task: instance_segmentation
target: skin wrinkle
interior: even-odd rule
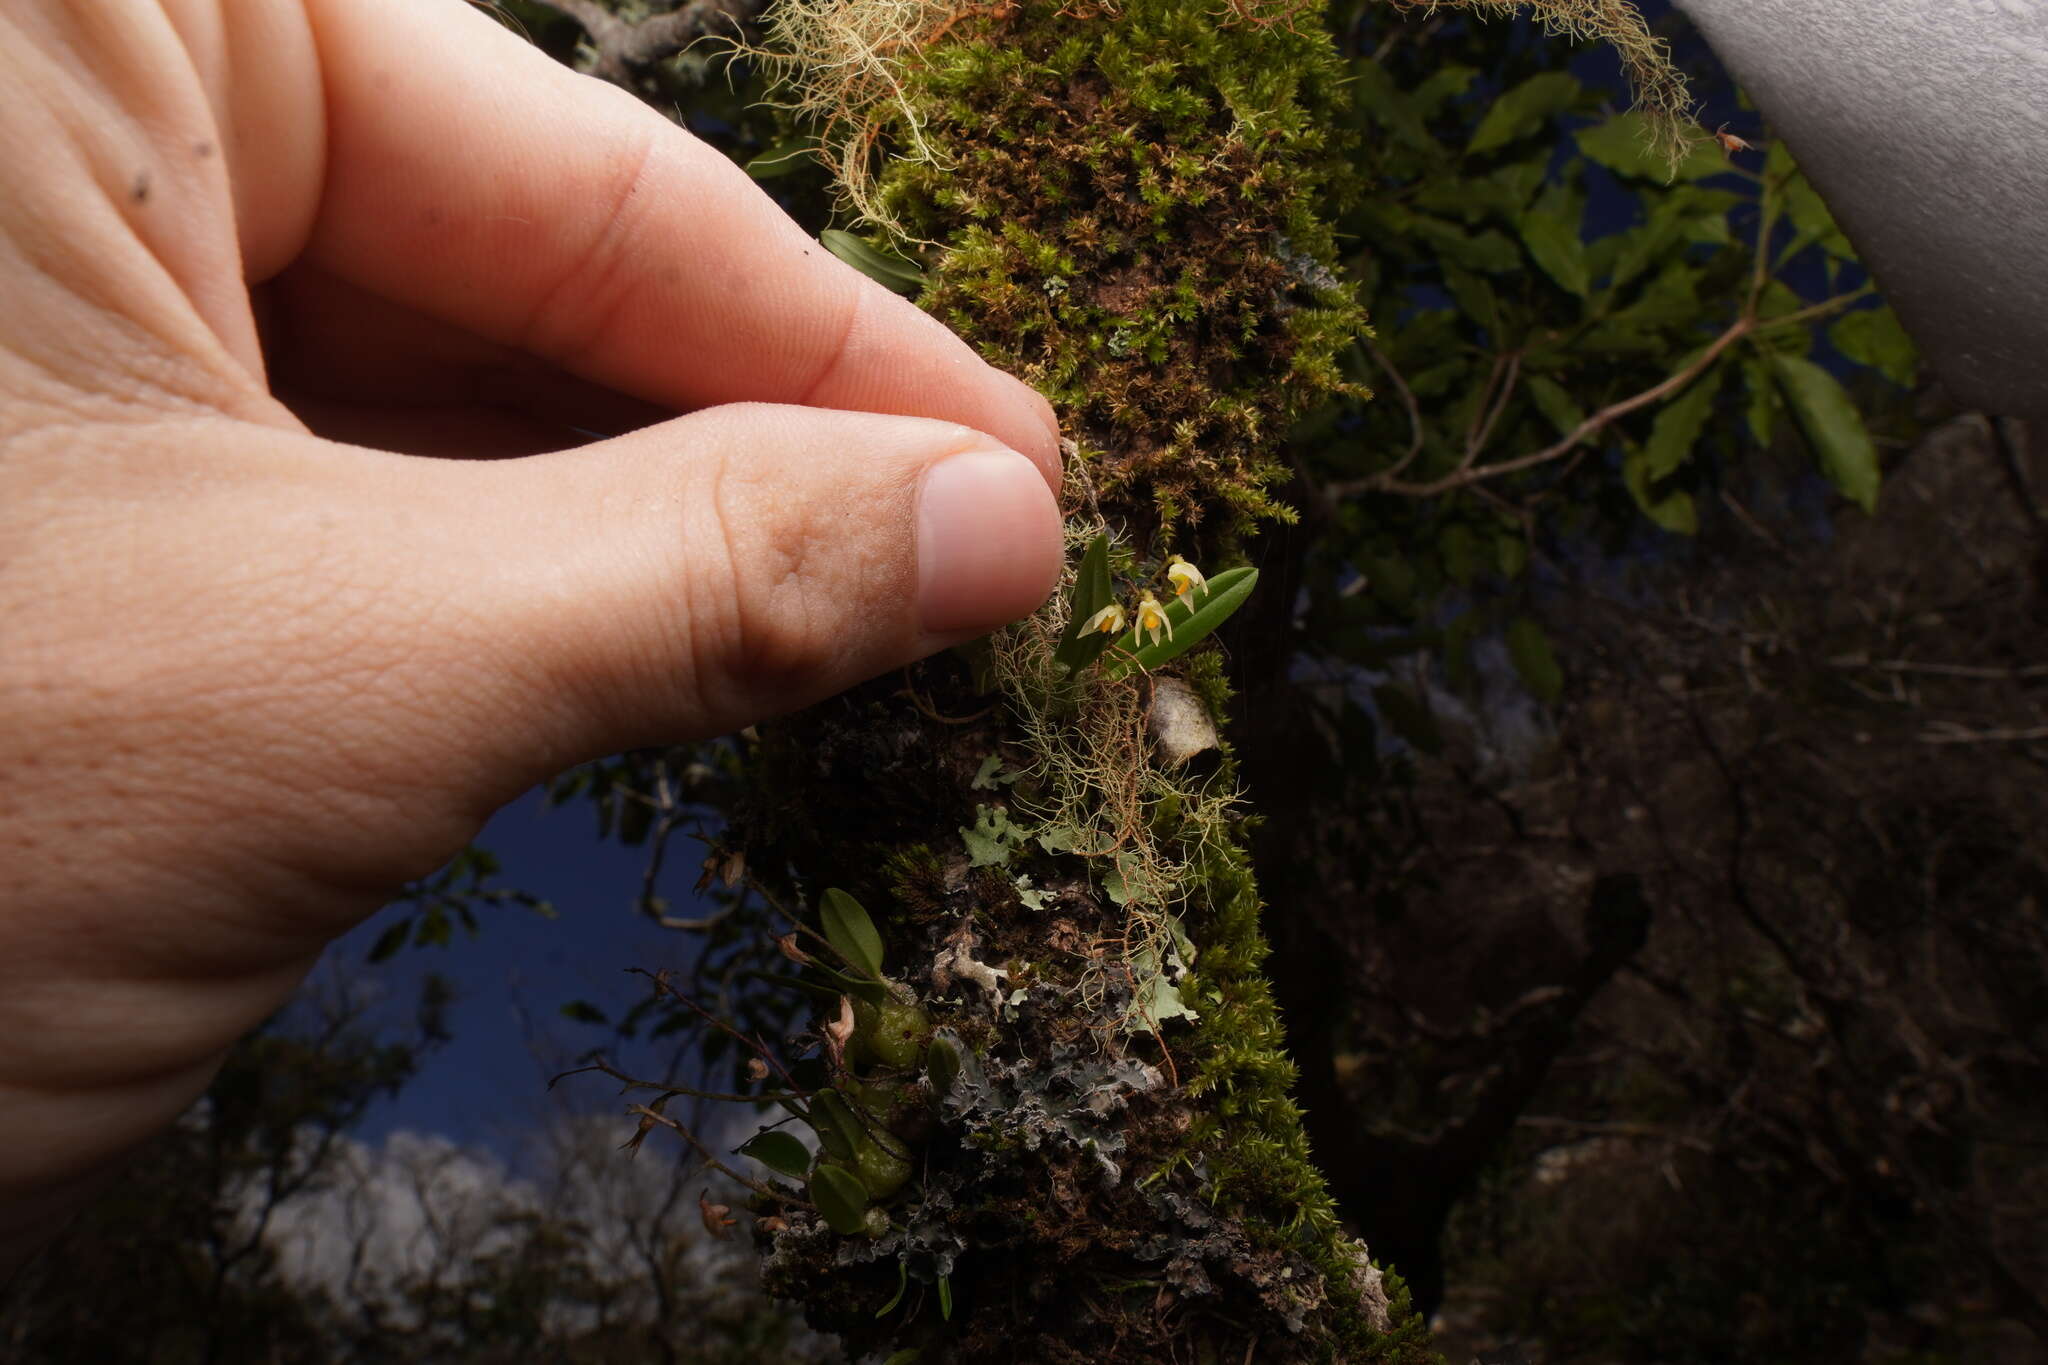
[[[246,381],[261,370],[253,323],[240,282],[240,252],[235,238],[194,231],[201,203],[216,211],[230,200],[225,166],[217,160],[201,162],[166,152],[202,140],[220,141],[220,130],[191,50],[161,10],[139,23],[130,6],[70,6],[79,51],[98,55],[97,65],[78,58],[102,88],[126,91],[134,108],[110,109],[106,99],[83,94],[79,103],[92,112],[75,136],[87,148],[105,199],[98,208],[121,219],[127,237],[151,263],[182,308],[164,299],[149,316],[160,347],[174,354],[206,355],[210,367]],[[111,311],[134,312],[125,287],[101,304]],[[138,168],[149,177],[150,193],[138,202],[134,192]],[[188,333],[201,330],[212,345],[193,346]],[[105,278],[103,262],[95,262],[97,278]],[[126,134],[110,141],[111,128]]]
[[[824,352],[817,372],[800,390],[795,402],[799,406],[810,406],[822,390],[837,377],[840,368],[849,355],[849,349],[868,303],[866,291],[854,290],[842,309],[843,319],[836,342]]]
[[[604,338],[613,335],[619,315],[645,280],[634,275],[630,250],[636,240],[630,220],[638,215],[643,190],[660,153],[655,137],[645,136],[633,150],[629,171],[619,179],[619,189],[611,198],[594,240],[565,265],[557,284],[539,294],[533,311],[516,333],[518,349],[545,357],[576,373]],[[579,327],[566,326],[571,315],[586,324]],[[576,300],[572,307],[563,307],[564,298]],[[600,300],[594,310],[588,300]]]
[[[805,683],[822,672],[809,632],[815,620],[805,600],[796,602],[802,619],[792,620],[779,585],[810,562],[812,533],[808,518],[789,519],[764,506],[778,500],[773,470],[757,470],[729,458],[719,462],[708,502],[717,525],[726,571],[718,576],[720,605],[712,619],[718,683],[704,690],[722,700],[721,710],[733,716],[758,711],[765,705],[778,713],[806,692]]]
[[[216,120],[224,140],[204,155],[196,142],[190,152],[199,161],[220,160],[226,166],[234,201],[245,280],[270,279],[302,253],[319,214],[327,168],[325,86],[311,25],[302,6],[236,3],[226,31],[227,55],[223,64],[231,76],[253,76],[268,97],[252,110],[247,100],[216,100]],[[294,155],[272,159],[264,174],[236,176],[231,171],[249,152],[251,122],[261,130],[256,137],[267,137],[272,129],[302,121],[309,127]],[[275,74],[289,65],[310,73],[311,91],[306,77],[283,81]],[[256,378],[262,383],[263,353],[255,346]],[[267,232],[251,232],[248,225],[268,224]],[[247,89],[251,81],[236,78],[235,89]],[[288,63],[286,53],[300,58]]]

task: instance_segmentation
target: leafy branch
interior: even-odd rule
[[[1754,303],[1688,364],[1658,383],[1589,415],[1558,442],[1529,454],[1482,465],[1477,461],[1513,391],[1520,353],[1508,352],[1498,359],[1488,386],[1497,393],[1480,405],[1486,417],[1474,426],[1459,467],[1452,472],[1432,480],[1411,483],[1398,477],[1425,444],[1420,413],[1408,388],[1386,358],[1375,347],[1370,352],[1396,385],[1415,425],[1414,441],[1403,459],[1388,471],[1329,485],[1326,494],[1337,501],[1365,493],[1386,493],[1415,498],[1432,498],[1470,485],[1518,473],[1561,459],[1620,418],[1679,393],[1716,364],[1728,349],[1749,336],[1808,323],[1844,310],[1874,292],[1867,285],[1787,314],[1763,319],[1754,310]]]

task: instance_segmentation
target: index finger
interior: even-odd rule
[[[494,341],[531,351],[597,383],[677,409],[759,400],[946,419],[987,432],[1034,459],[1058,490],[1058,434],[1049,404],[1026,386],[988,365],[942,324],[828,254],[726,158],[615,87],[570,72],[458,0],[308,0],[326,90],[327,182],[306,251],[318,264],[352,282]]]

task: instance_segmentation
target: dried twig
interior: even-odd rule
[[[1434,480],[1407,483],[1397,476],[1409,461],[1405,458],[1389,471],[1329,486],[1331,498],[1344,498],[1368,492],[1382,492],[1423,499],[1549,463],[1570,454],[1585,441],[1625,415],[1665,399],[1691,384],[1737,342],[1759,332],[1800,324],[1845,308],[1865,293],[1861,290],[1831,298],[1791,313],[1763,320],[1748,313],[1729,325],[1691,364],[1655,385],[1593,413],[1559,441],[1539,451],[1495,463],[1475,464],[1475,452],[1469,450],[1459,468]]]
[[[1921,743],[1931,744],[1982,743],[2027,743],[2048,741],[2048,725],[2022,728],[2004,727],[1980,730],[1973,730],[1954,722],[1940,721],[1931,724],[1917,736]]]

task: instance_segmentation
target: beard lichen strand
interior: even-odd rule
[[[769,1284],[856,1351],[918,1349],[920,1365],[956,1360],[1424,1362],[1431,1356],[1402,1291],[1341,1229],[1306,1147],[1270,991],[1227,743],[1206,778],[1154,761],[1143,729],[1145,676],[1061,678],[1051,657],[1067,621],[1064,591],[1040,614],[991,640],[980,682],[947,656],[762,732],[755,817],[734,822],[753,868],[791,867],[806,886],[901,891],[870,900],[903,984],[964,1058],[880,1237],[839,1237],[799,1212],[763,1240]],[[795,0],[773,29],[797,63],[791,104],[824,121],[850,204],[932,246],[923,300],[992,358],[1046,389],[1082,448],[1067,502],[1073,543],[1111,529],[1122,578],[1153,583],[1169,549],[1218,568],[1261,520],[1286,514],[1267,491],[1280,472],[1275,443],[1302,412],[1347,388],[1335,360],[1364,320],[1335,276],[1325,209],[1346,185],[1332,137],[1338,70],[1326,42],[1266,4],[1217,9],[1214,0],[1122,0],[1081,9],[1049,2],[957,7],[913,0]],[[1178,985],[1193,1018],[1145,1021],[1149,982],[1175,951],[1178,926],[1196,951]],[[1171,664],[1220,719],[1227,691],[1213,644]],[[800,808],[842,810],[848,838],[820,841],[791,823]],[[902,1266],[921,1288],[885,1315]],[[960,1311],[947,1322],[932,1299],[942,1275]],[[1003,987],[960,983],[965,960]]]
[[[891,127],[891,158],[939,161],[924,137],[919,111],[904,89],[899,75],[905,62],[964,15],[985,7],[934,0],[780,0],[767,15],[765,45],[735,44],[735,53],[759,64],[776,83],[791,114],[816,131],[818,153],[840,195],[841,207],[899,237],[903,227],[874,199],[875,167],[885,121]]]
[[[1671,62],[1667,42],[1655,36],[1632,0],[1391,0],[1397,8],[1434,11],[1440,8],[1474,11],[1482,17],[1506,17],[1528,10],[1550,33],[1579,41],[1603,41],[1615,51],[1635,96],[1635,108],[1643,114],[1648,149],[1665,158],[1675,171],[1692,146],[1709,136],[1695,123],[1695,105],[1684,77]]]

